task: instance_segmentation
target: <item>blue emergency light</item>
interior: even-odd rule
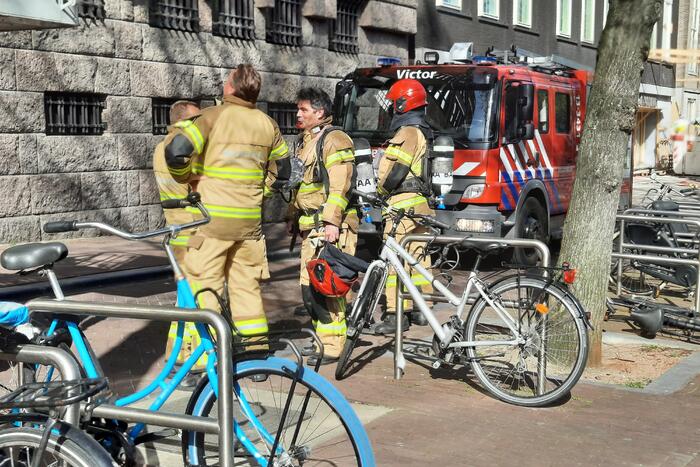
[[[399,65],[401,62],[400,58],[394,57],[378,57],[377,62],[378,66],[386,66]]]
[[[474,64],[483,65],[496,65],[497,63],[497,59],[496,57],[484,56],[475,56],[471,59]]]

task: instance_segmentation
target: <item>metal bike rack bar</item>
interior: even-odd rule
[[[218,401],[218,426],[220,462],[222,466],[233,467],[234,442],[233,423],[233,396],[232,339],[232,330],[224,318],[214,311],[158,306],[126,305],[127,304],[114,305],[92,302],[81,302],[66,300],[53,300],[37,299],[26,303],[31,313],[67,313],[88,316],[95,316],[136,319],[145,319],[164,322],[179,321],[202,323],[209,325],[214,328],[216,335],[217,365],[219,394]],[[149,415],[141,413],[142,418],[138,418],[139,412],[135,409],[106,406],[102,409],[97,408],[94,413],[110,413],[113,418],[133,421],[165,426],[171,426],[177,423],[194,429],[198,426],[207,430],[214,430],[205,417],[188,417],[183,415],[165,414],[153,412]],[[201,422],[193,423],[193,418],[202,418]],[[41,351],[47,350],[44,346]]]
[[[77,380],[81,378],[80,370],[78,364],[70,354],[63,350],[56,348],[26,344],[18,346],[13,350],[0,352],[0,360],[11,361],[33,364],[49,365],[58,369],[61,375],[64,380]],[[67,423],[78,426],[80,419],[80,408],[78,403],[67,407],[63,420]]]
[[[625,221],[647,222],[690,225],[700,229],[700,220],[684,219],[673,217],[661,217],[623,214],[616,216],[616,220],[620,222],[620,240],[617,252],[612,253],[613,258],[633,260],[655,264],[670,264],[695,266],[698,271],[696,284],[694,316],[698,316],[700,312],[700,248],[695,250],[683,248],[658,247],[647,245],[629,244],[625,242]],[[654,255],[643,255],[624,253],[624,249],[633,249],[641,251],[672,253],[696,255],[696,259],[689,259],[665,257]],[[617,277],[616,292],[619,297],[621,293],[622,260],[617,264]],[[667,211],[642,211],[643,213],[666,215]],[[678,215],[674,210],[669,212]]]
[[[444,235],[408,235],[401,240],[400,245],[404,250],[409,243],[429,243],[446,244],[458,242],[465,240],[478,243],[499,243],[514,247],[522,247],[533,248],[538,251],[541,261],[542,266],[546,268],[550,267],[551,257],[549,249],[544,243],[538,240],[526,239],[509,239],[498,237],[442,236]],[[395,337],[394,364],[394,378],[398,380],[402,378],[402,372],[400,366],[400,360],[403,353],[403,333],[399,331],[402,329],[403,311],[403,300],[405,297],[402,287],[401,281],[397,277],[396,298],[396,321],[397,331]],[[543,390],[544,386],[544,371],[538,371],[541,377],[538,381],[538,389]],[[538,364],[539,369],[543,370],[544,358],[539,358]],[[403,258],[399,257],[403,265],[404,263]]]
[[[152,410],[116,406],[107,404],[103,404],[96,407],[92,412],[94,416],[109,419],[117,419],[127,422],[144,423],[164,427],[175,428],[183,430],[215,434],[219,434],[219,423],[215,420],[204,417],[150,411]]]

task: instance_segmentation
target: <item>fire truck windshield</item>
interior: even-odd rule
[[[469,143],[489,143],[495,140],[497,131],[496,121],[498,107],[495,76],[491,76],[487,79],[470,69],[459,74],[432,73],[430,78],[420,80],[426,89],[428,96],[428,104],[426,112],[426,120],[436,133],[453,136],[456,145],[465,146]],[[367,137],[371,142],[390,138],[390,125],[393,115],[393,108],[390,101],[384,97],[394,80],[381,77],[357,77],[353,81],[353,85],[345,98],[337,101],[336,114],[340,116],[345,128],[351,135]]]

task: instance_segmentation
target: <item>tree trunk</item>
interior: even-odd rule
[[[606,308],[606,295],[610,265],[613,233],[628,142],[635,120],[642,71],[648,54],[652,26],[660,19],[662,0],[611,0],[607,22],[599,42],[598,57],[593,86],[589,98],[582,139],[580,146],[573,192],[565,224],[560,261],[567,261],[579,271],[572,290],[591,315],[595,330],[592,335],[589,358],[589,365],[600,364],[602,357],[602,324]]]

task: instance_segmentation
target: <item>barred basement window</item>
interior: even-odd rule
[[[362,0],[337,0],[337,20],[330,20],[330,50],[344,53],[355,54],[359,53],[358,36],[358,26],[359,12]]]
[[[214,4],[213,13],[213,34],[226,37],[247,40],[251,40],[255,39],[255,31],[253,15],[253,0],[216,0]]]
[[[275,0],[274,8],[267,9],[266,30],[266,41],[270,43],[291,46],[300,46],[302,37],[301,22],[301,0]]]
[[[280,128],[281,133],[287,135],[295,135],[299,133],[299,131],[296,127],[297,104],[281,103],[268,103],[268,115],[275,120]]]
[[[105,95],[46,92],[44,96],[46,127],[46,135],[101,135],[104,131],[104,126],[102,120],[102,111],[104,107]]]
[[[105,20],[105,11],[104,0],[78,0],[76,4],[78,16],[82,18],[96,20]]]
[[[150,0],[149,17],[149,22],[151,26],[188,32],[197,32],[199,29],[198,0]]]
[[[166,135],[168,125],[170,125],[170,106],[177,100],[173,99],[152,98],[152,133],[155,135]]]

